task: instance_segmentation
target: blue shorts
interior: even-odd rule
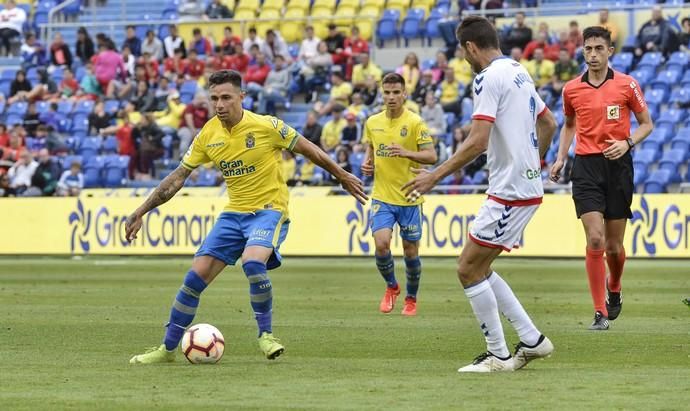
[[[407,206],[392,205],[378,200],[372,200],[372,205],[370,213],[371,229],[373,233],[381,229],[387,228],[392,230],[396,222],[400,226],[400,236],[405,240],[413,242],[419,241],[421,237],[422,218],[421,217],[421,205]]]
[[[211,256],[224,262],[228,265],[234,265],[241,256],[246,246],[261,246],[274,249],[267,263],[267,269],[274,269],[280,266],[282,258],[279,253],[279,248],[287,235],[290,220],[285,219],[281,212],[273,210],[262,210],[252,213],[222,212],[212,229],[194,256]]]

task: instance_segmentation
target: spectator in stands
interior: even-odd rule
[[[288,150],[282,150],[281,173],[282,178],[288,186],[294,186],[296,182],[296,176],[297,166],[294,154]]]
[[[165,52],[167,57],[174,57],[176,50],[181,50],[182,54],[182,58],[186,58],[187,53],[184,41],[178,34],[178,30],[176,25],[172,24],[169,27],[169,34],[164,40],[164,46]]]
[[[155,110],[155,97],[153,91],[149,87],[148,83],[144,81],[140,81],[136,83],[136,89],[134,95],[131,100],[132,104],[134,104],[136,110],[141,113],[151,112]]]
[[[431,91],[428,91],[425,96],[424,106],[421,109],[421,116],[429,128],[430,133],[435,136],[446,134],[446,123],[444,111],[440,104],[438,104],[435,94]]]
[[[229,68],[235,70],[239,72],[244,76],[248,68],[250,59],[249,55],[245,52],[243,47],[241,43],[239,43],[234,46],[235,50],[233,55],[229,57]]]
[[[360,36],[360,32],[358,26],[353,26],[351,29],[351,35],[345,39],[344,44],[345,49],[344,52],[347,56],[346,79],[350,79],[352,74],[353,66],[358,62],[357,59],[363,53],[369,54],[369,45],[367,41]]]
[[[248,37],[244,40],[243,45],[245,52],[251,54],[251,46],[256,45],[260,51],[264,41],[257,35],[256,27],[250,27],[248,31]]]
[[[0,174],[0,197],[13,197],[17,194],[15,188],[11,187],[9,175],[5,174]]]
[[[166,77],[173,81],[177,80],[179,78],[184,78],[187,71],[187,62],[184,57],[184,53],[183,49],[179,48],[174,51],[174,53],[172,56],[165,59],[164,66],[164,77]]]
[[[51,155],[60,154],[65,154],[69,152],[69,148],[62,137],[51,127],[40,125],[37,129],[36,134],[36,138],[42,138],[45,142],[45,146],[49,151]]]
[[[583,34],[579,28],[579,24],[576,20],[572,20],[569,24],[569,33],[568,33],[570,41],[574,44],[576,48],[580,48],[584,45]]]
[[[23,70],[18,70],[15,75],[15,79],[11,82],[8,103],[11,104],[17,101],[23,101],[28,93],[32,90],[32,86]]]
[[[17,194],[21,195],[27,188],[31,186],[31,180],[38,165],[38,164],[33,158],[29,151],[23,151],[16,162],[8,171],[12,187],[16,190]]]
[[[343,128],[346,126],[346,121],[342,116],[344,109],[342,105],[336,104],[332,110],[332,119],[330,120],[323,126],[320,146],[327,152],[333,152],[340,144],[340,140]]]
[[[333,63],[332,57],[328,50],[326,42],[322,41],[318,46],[316,55],[306,59],[305,63],[300,70],[300,88],[306,91],[305,102],[309,103],[317,98],[317,87],[327,82],[327,75]]]
[[[550,106],[558,99],[562,92],[563,87],[565,83],[577,77],[580,73],[580,66],[572,59],[568,50],[564,48],[560,52],[559,58],[554,67],[554,74],[550,83],[543,87],[543,91],[546,98],[545,100],[548,106]]]
[[[25,35],[25,41],[22,45],[20,50],[22,59],[22,68],[25,70],[34,67],[47,65],[47,63],[43,46],[37,41],[34,33],[31,32]]]
[[[51,127],[56,130],[58,130],[60,126],[60,122],[64,119],[64,116],[58,112],[58,104],[54,102],[49,104],[49,109],[39,114],[39,119],[41,124]],[[27,132],[31,135],[35,135],[35,133],[30,133],[28,129]]]
[[[520,63],[524,66],[526,65],[527,61],[527,60],[523,58],[523,50],[518,47],[513,47],[510,53],[510,57],[515,61]]]
[[[433,72],[429,69],[425,69],[420,80],[415,90],[412,94],[412,98],[416,103],[421,105],[425,103],[426,95],[430,92],[436,95],[437,87],[433,79]]]
[[[209,74],[215,71],[221,70],[230,69],[231,60],[232,56],[226,55],[225,49],[220,46],[216,46],[214,50],[214,55],[206,59],[205,66],[206,74]]]
[[[327,44],[329,53],[332,55],[333,60],[333,64],[338,65],[345,65],[347,61],[348,56],[345,52],[345,36],[337,30],[337,26],[332,23],[328,25],[328,36],[324,40]]]
[[[367,78],[366,88],[360,89],[358,91],[361,95],[365,105],[371,109],[370,112],[377,112],[377,110],[373,110],[374,106],[380,103],[380,90],[379,83],[371,76]]]
[[[134,56],[138,58],[141,54],[141,50],[142,42],[137,36],[135,27],[132,25],[128,25],[126,28],[126,37],[123,43],[123,47],[128,46],[131,52]]]
[[[23,144],[23,139],[21,135],[17,132],[16,126],[9,134],[9,146],[2,148],[2,160],[14,162],[19,160],[20,157],[23,152],[26,151],[26,147]]]
[[[534,50],[534,58],[527,63],[525,67],[531,76],[537,89],[541,88],[550,82],[555,72],[555,64],[551,61],[544,58],[544,51],[541,47]]]
[[[335,105],[339,105],[345,108],[349,103],[349,99],[353,91],[351,84],[345,81],[343,72],[340,70],[333,70],[331,77],[331,87],[329,100],[324,105],[320,101],[315,104],[314,109],[318,111],[322,115],[329,114]]]
[[[50,47],[51,63],[51,67],[71,67],[73,60],[72,54],[69,48],[65,43],[60,32],[56,32],[54,36],[54,40]]]
[[[314,163],[310,161],[308,157],[304,157],[304,160],[299,170],[298,175],[298,185],[310,185],[314,183],[314,175],[315,167]]]
[[[312,58],[318,54],[318,47],[321,40],[315,36],[313,26],[309,25],[305,27],[305,35],[301,43],[300,48],[298,54],[298,61],[305,65],[308,59]]]
[[[532,29],[525,25],[525,16],[524,12],[517,12],[515,15],[515,21],[511,27],[507,30],[501,40],[501,44],[503,53],[506,54],[514,47],[518,47],[524,49],[529,42],[531,41],[533,36]]]
[[[153,58],[149,51],[142,52],[142,56],[137,63],[144,69],[145,73],[145,78],[149,85],[154,86],[158,83],[160,75],[159,66],[158,61]]]
[[[209,119],[209,113],[207,100],[203,94],[196,94],[191,104],[187,105],[184,111],[182,120],[177,133],[180,140],[179,150],[180,154],[185,152],[194,138]]]
[[[88,62],[95,54],[95,50],[93,41],[89,35],[87,29],[84,27],[80,27],[77,32],[77,39],[75,45],[75,53],[78,58],[84,63]]]
[[[49,151],[46,147],[38,151],[38,165],[32,177],[31,183],[32,189],[35,188],[37,192],[36,195],[51,196],[55,193],[60,175],[60,168],[57,162],[51,161],[51,156]]]
[[[448,62],[446,54],[442,51],[438,51],[436,54],[436,59],[434,63],[431,68],[433,78],[433,82],[437,84],[443,80],[445,71],[448,66]]]
[[[213,48],[212,44],[208,38],[203,36],[200,28],[193,28],[193,38],[190,45],[190,50],[196,50],[197,54],[201,56],[211,56],[213,53]]]
[[[599,11],[599,20],[598,25],[607,29],[611,34],[611,40],[614,46],[617,44],[618,38],[619,29],[617,25],[613,22],[609,20],[609,10],[606,8],[604,8]]]
[[[129,46],[126,45],[122,47],[121,56],[124,63],[126,69],[126,73],[127,77],[134,77],[136,73],[136,69],[137,61],[136,57],[133,55]]]
[[[163,156],[164,152],[162,141],[164,133],[156,124],[152,114],[148,113],[142,116],[140,121],[131,133],[134,141],[138,142],[137,153],[138,158],[137,169],[140,174],[134,178],[141,179],[149,179],[153,173],[153,161]]]
[[[79,94],[80,90],[79,84],[74,77],[72,70],[66,67],[63,72],[63,78],[58,86],[58,97],[65,99],[73,97]]]
[[[444,112],[454,113],[456,117],[460,118],[462,114],[462,107],[459,90],[461,86],[460,82],[455,78],[453,69],[447,67],[444,80],[440,86],[441,93],[440,100]]]
[[[263,88],[259,94],[259,100],[258,113],[263,114],[276,115],[276,102],[286,101],[288,90],[290,83],[290,72],[284,67],[285,59],[280,55],[276,55],[274,61],[274,68],[269,73],[263,86]]]
[[[213,0],[208,5],[203,16],[204,20],[213,19],[229,19],[233,18],[234,14],[228,7],[219,0]]]
[[[101,90],[100,85],[95,76],[92,63],[88,62],[85,66],[86,72],[83,76],[79,84],[82,92],[79,97],[84,97],[88,99],[94,100],[103,94],[103,90]]]
[[[345,146],[341,146],[336,149],[335,158],[336,156],[336,161],[340,167],[350,174],[353,171],[352,166],[349,161],[349,150]],[[336,177],[331,176],[331,183],[337,183]]]
[[[454,56],[448,64],[453,70],[456,78],[459,82],[466,86],[472,82],[473,74],[472,68],[465,58],[465,52],[461,46],[456,47]]]
[[[351,99],[351,104],[347,108],[347,112],[351,113],[357,117],[361,121],[365,121],[368,116],[369,112],[365,104],[361,93],[357,92],[353,92]]]
[[[155,90],[154,96],[155,100],[155,106],[157,111],[164,111],[169,107],[168,100],[169,96],[176,92],[178,98],[180,97],[178,92],[170,86],[170,80],[166,77],[162,77],[159,81],[158,85]],[[179,125],[179,121],[172,127],[175,128]]]
[[[22,124],[28,135],[34,136],[37,128],[40,123],[41,123],[39,114],[37,111],[36,105],[34,102],[30,102],[27,107],[27,111],[24,116]]]
[[[308,140],[318,146],[321,146],[322,126],[318,122],[318,114],[315,110],[310,110],[307,115],[306,121],[304,125],[302,131],[302,135]]]
[[[141,50],[142,54],[147,53],[151,55],[152,59],[158,62],[162,61],[164,53],[163,49],[163,45],[161,41],[157,38],[153,30],[148,30],[146,33],[146,37],[141,45]]]
[[[98,101],[94,106],[93,112],[89,114],[88,118],[89,126],[89,135],[99,135],[103,129],[106,129],[110,126],[112,117],[105,111],[105,107],[103,101]]]
[[[21,34],[23,30],[23,26],[27,18],[26,12],[22,9],[17,7],[15,0],[6,0],[4,9],[0,11],[0,44],[4,49],[0,55],[11,55],[15,56],[19,54],[20,40]]]
[[[362,134],[362,130],[360,125],[357,121],[357,118],[355,114],[350,112],[346,112],[345,116],[346,124],[341,133],[341,144],[345,145],[351,149],[360,142]]]
[[[73,161],[70,165],[70,169],[63,172],[58,182],[57,189],[57,196],[78,196],[84,185],[84,177],[81,171],[81,164],[77,161]]]
[[[180,99],[180,93],[176,90],[172,90],[167,96],[166,107],[162,110],[156,113],[155,114],[157,124],[166,134],[175,135],[177,134],[177,129],[182,121],[186,106]]]
[[[100,47],[99,51],[94,60],[94,69],[96,78],[102,90],[106,92],[107,98],[114,98],[114,84],[110,84],[119,77],[124,83],[127,78],[127,69],[124,63],[122,56],[115,51],[114,44],[108,42]]]
[[[396,73],[401,74],[405,81],[406,89],[407,93],[411,95],[414,91],[419,80],[420,74],[419,61],[417,55],[414,53],[409,53],[405,58],[403,65],[396,70]]]
[[[4,148],[9,146],[10,133],[9,135],[6,124],[0,123],[0,149]],[[2,158],[2,154],[0,154],[0,158]]]
[[[684,17],[681,22],[681,27],[682,29],[679,35],[680,50],[686,52],[686,53],[690,51],[690,17]]]
[[[230,26],[224,27],[224,35],[223,40],[221,46],[226,55],[233,55],[236,51],[236,45],[242,45],[242,41],[240,37],[233,34],[233,30]]]
[[[248,93],[255,97],[261,92],[264,83],[270,71],[270,66],[266,62],[265,56],[261,52],[257,56],[257,63],[249,66],[246,74],[244,80],[247,85],[247,89]]]
[[[536,49],[538,48],[542,50],[544,58],[547,58],[547,54],[553,57],[553,62],[557,59],[560,48],[556,45],[549,45],[548,33],[544,31],[539,31],[536,38],[528,43],[523,52],[523,57],[528,60],[531,60]],[[555,53],[551,51],[555,49]]]
[[[572,59],[575,55],[577,48],[576,44],[573,41],[568,32],[562,30],[559,34],[559,40],[557,44],[554,44],[548,47],[548,53],[545,49],[545,58],[555,62],[560,59],[560,53],[562,49],[566,49],[566,50]],[[554,50],[557,50],[557,55],[553,57]]]
[[[355,89],[365,88],[367,79],[370,76],[374,78],[377,82],[381,80],[383,72],[374,62],[371,62],[370,57],[368,53],[360,53],[357,57],[359,64],[355,65],[352,71],[352,84]]]
[[[286,43],[278,33],[272,30],[268,30],[266,33],[266,38],[264,43],[260,50],[264,55],[269,62],[274,62],[275,58],[279,55],[283,58],[285,62],[289,63],[291,59],[288,48]]]
[[[662,10],[660,6],[654,6],[652,9],[652,16],[651,20],[647,22],[640,28],[636,41],[635,55],[639,57],[648,52],[653,51],[663,52],[665,55],[677,50],[677,38],[674,31],[662,15]]]
[[[198,58],[197,54],[197,50],[193,48],[189,50],[186,69],[186,78],[197,81],[204,75],[205,69],[205,65],[204,61]]]

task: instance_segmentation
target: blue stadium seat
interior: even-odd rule
[[[671,91],[669,90],[681,80],[682,72],[675,70],[664,70],[659,73],[654,80],[652,80],[650,84],[653,89],[663,88],[667,91]]]
[[[114,154],[118,153],[119,149],[119,146],[117,138],[113,136],[109,136],[103,141],[102,148],[103,152],[106,154]]]
[[[678,183],[681,179],[679,172],[679,167],[685,160],[686,156],[686,152],[682,150],[678,149],[672,149],[664,152],[660,161],[659,162],[659,170],[668,170],[670,173],[670,182]]]
[[[102,171],[104,167],[104,158],[101,156],[93,156],[89,157],[86,157],[82,168],[84,176],[84,187],[89,188],[98,187],[102,185]]]
[[[389,18],[384,18],[378,21],[377,28],[377,36],[379,41],[379,45],[382,46],[386,40],[398,39],[397,21]]]
[[[3,80],[9,80],[11,81],[15,79],[17,70],[15,69],[9,68],[11,69],[6,69],[1,72],[0,75],[0,79]]]
[[[50,107],[50,103],[46,101],[37,101],[35,104],[36,111],[39,115],[48,111]]]
[[[663,193],[667,192],[667,187],[670,182],[671,176],[671,172],[668,170],[663,170],[659,169],[651,173],[649,177],[645,180],[644,185],[644,193]]]
[[[102,138],[98,136],[92,136],[90,137],[86,137],[81,143],[77,150],[78,154],[85,158],[94,156],[98,155],[101,148]]]
[[[472,177],[472,184],[478,185],[485,184],[488,180],[488,176],[487,172],[483,170],[478,170]]]
[[[685,87],[681,87],[673,91],[668,101],[671,104],[675,104],[679,106],[682,105],[686,105],[690,104],[690,89]]]
[[[661,52],[646,52],[643,56],[639,63],[637,64],[636,68],[638,69],[644,67],[649,67],[655,70],[660,66],[663,60],[663,56]]]
[[[661,113],[658,119],[654,122],[659,126],[663,124],[669,124],[673,127],[680,122],[684,118],[685,114],[685,110],[676,108],[669,108]]]
[[[428,45],[431,46],[432,39],[435,39],[441,37],[441,34],[439,28],[439,23],[441,19],[438,17],[430,17],[426,22],[424,26],[424,34],[428,40]]]
[[[179,92],[181,96],[181,101],[185,96],[190,99],[188,100],[190,101],[192,100],[197,90],[197,82],[192,80],[188,80],[183,83],[182,84],[179,90]]]
[[[690,87],[690,70],[687,70],[684,74],[681,80],[681,86],[686,88]]]
[[[633,165],[638,165],[648,167],[657,160],[660,153],[655,150],[646,149],[642,148],[635,151],[633,155]]]
[[[194,185],[194,186],[205,187],[211,187],[216,186],[217,174],[216,170],[213,168],[209,168],[201,167],[198,178]]]
[[[632,77],[636,79],[642,88],[645,88],[646,86],[655,74],[655,69],[648,67],[641,67],[643,68],[638,68],[629,73]]]
[[[11,126],[19,125],[23,124],[23,115],[16,114],[12,113],[8,114],[7,115],[5,121],[6,125]]]
[[[292,112],[287,112],[282,115],[282,118],[286,123],[294,128],[297,127],[301,127],[305,124],[307,116],[307,112],[296,112],[290,111]]]
[[[66,155],[62,160],[62,167],[63,171],[71,169],[70,168],[72,163],[76,162],[80,164],[80,165],[83,164],[83,160],[81,156],[79,155]]]
[[[74,108],[74,113],[91,114],[93,111],[94,105],[95,105],[93,101],[89,100],[82,100],[77,103]]]
[[[471,98],[467,97],[462,100],[462,116],[461,123],[463,124],[467,123],[471,120],[471,116],[473,111],[473,102]]]
[[[666,69],[676,68],[680,69],[681,72],[685,70],[688,66],[690,61],[690,57],[687,53],[680,51],[671,54],[666,64]]]
[[[243,99],[242,103],[242,107],[247,110],[253,110],[254,100],[251,96],[248,95]]]
[[[61,113],[58,117],[58,131],[61,133],[66,133],[70,131],[71,129],[72,120],[68,118],[62,114]]]
[[[104,184],[105,187],[122,187],[126,185],[127,181],[127,176],[130,158],[124,155],[120,156],[116,155],[110,155],[105,157]]]
[[[394,9],[385,9],[382,16],[382,19],[389,19],[394,21],[397,23],[400,19],[401,15],[400,14],[400,10]]]
[[[632,66],[633,60],[633,53],[627,52],[620,52],[622,53],[615,54],[612,59],[612,64],[614,68],[620,71],[627,73],[629,72]]]
[[[88,131],[89,127],[88,114],[82,113],[77,113],[72,116],[72,122],[70,131],[74,134],[85,135]]]
[[[9,96],[11,89],[11,84],[12,80],[9,80],[3,79],[1,80],[0,81],[0,94],[2,94],[5,98],[9,97]],[[5,101],[4,99],[3,102]]]
[[[667,94],[666,90],[662,88],[653,88],[645,93],[645,99],[649,105],[653,104],[658,105],[667,103],[667,97],[666,99]]]
[[[647,179],[648,175],[649,166],[637,163],[633,164],[634,169],[633,176],[634,174],[633,182],[636,187],[642,183]]]
[[[118,100],[106,100],[104,103],[104,110],[108,113],[112,115],[116,114],[120,107],[120,101]]]
[[[423,33],[422,26],[422,20],[415,18],[406,17],[403,21],[401,27],[400,34],[404,40],[405,46],[409,46],[409,40],[421,37]]]
[[[68,100],[62,100],[57,103],[58,104],[58,108],[57,110],[59,113],[67,115],[71,113],[73,109],[73,102]]]
[[[25,102],[17,102],[13,103],[8,106],[6,114],[11,115],[9,114],[14,114],[19,115],[23,117],[26,113],[28,106],[29,105]]]

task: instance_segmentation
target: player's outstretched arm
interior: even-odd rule
[[[374,167],[373,148],[371,144],[367,144],[364,159],[361,166],[361,170],[363,175],[368,176],[373,176],[374,172]]]
[[[401,189],[409,199],[413,199],[414,197],[428,192],[440,181],[447,176],[464,167],[480,155],[485,152],[488,147],[490,133],[493,123],[489,121],[476,119],[472,121],[470,133],[468,137],[459,148],[451,157],[438,167],[432,171],[417,169],[411,170],[418,176],[404,185]]]
[[[575,115],[571,116],[565,115],[565,121],[560,133],[559,148],[557,158],[550,170],[550,177],[552,181],[557,182],[560,178],[560,173],[565,163],[565,161],[568,155],[568,151],[575,135],[576,128]]]
[[[169,200],[183,187],[186,180],[191,173],[191,171],[180,165],[177,169],[167,176],[161,182],[141,206],[128,217],[125,224],[126,240],[130,242],[136,239],[136,235],[142,225],[142,219],[144,215],[153,209],[165,203]]]
[[[341,184],[342,187],[362,204],[365,204],[368,198],[364,190],[363,182],[355,176],[347,172],[333,161],[328,154],[305,138],[299,136],[297,141],[293,148],[293,152],[300,154],[308,158],[316,165],[324,169],[334,176]]]
[[[553,114],[550,110],[546,109],[537,119],[537,135],[540,158],[543,158],[550,146],[555,132],[558,126],[557,122]]]

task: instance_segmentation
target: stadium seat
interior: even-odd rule
[[[655,71],[661,64],[663,60],[663,56],[661,52],[646,52],[643,56],[639,63],[637,64],[636,68],[639,69],[643,67],[649,67]]]
[[[674,104],[678,106],[685,106],[690,105],[690,89],[685,87],[681,87],[673,91],[668,101],[670,104]]]
[[[689,65],[690,57],[687,53],[680,51],[671,54],[666,64],[666,69],[676,68],[680,69],[681,72],[685,70]]]
[[[632,67],[633,59],[633,53],[627,52],[622,52],[613,56],[612,61],[612,66],[616,69],[623,72],[628,73]]]
[[[686,151],[686,158],[690,160],[690,128],[681,128],[677,133],[676,136],[671,139],[671,144],[670,149],[682,149]]]
[[[168,159],[172,158],[173,152],[173,139],[172,135],[166,135],[162,138],[161,142],[164,149],[164,159]]]
[[[660,126],[663,124],[668,124],[673,127],[683,119],[685,115],[685,110],[676,108],[669,108],[661,113],[658,119],[655,120],[656,125]]]
[[[659,73],[654,80],[651,81],[650,86],[654,89],[662,88],[668,91],[681,80],[682,72],[675,70],[664,70]]]
[[[104,184],[105,187],[122,187],[126,185],[127,181],[127,172],[129,165],[130,157],[124,155],[120,156],[116,155],[110,155],[105,157]]]
[[[58,107],[57,112],[65,115],[69,115],[72,112],[73,108],[73,102],[68,100],[62,100],[57,103]]]
[[[283,21],[280,26],[281,34],[287,43],[291,43],[296,42],[300,40],[302,36],[303,27],[303,23],[296,21]],[[300,8],[291,8],[286,11],[284,16],[286,19],[293,18],[301,18],[306,16],[306,12]],[[292,57],[297,57],[296,55]]]
[[[663,193],[667,192],[667,187],[670,182],[671,176],[671,172],[668,170],[663,170],[659,169],[651,173],[644,183],[644,193]]]
[[[428,45],[431,46],[432,40],[440,37],[439,24],[440,18],[431,16],[426,22],[424,28],[424,34],[428,40]]]
[[[70,168],[72,163],[76,163],[83,164],[83,160],[81,156],[77,155],[66,155],[62,160],[62,167],[63,171],[71,169]]]
[[[383,14],[382,19],[390,19],[397,23],[400,19],[401,15],[401,10],[397,9],[392,9],[388,8],[383,11]]]
[[[102,142],[102,138],[98,136],[91,136],[83,139],[80,145],[77,149],[77,153],[84,158],[92,157],[98,155],[101,147]]]
[[[652,88],[647,91],[644,97],[648,104],[653,104],[658,105],[667,103],[667,97],[666,99],[667,94],[665,89],[661,88]]]
[[[102,171],[104,167],[104,158],[101,156],[93,156],[89,157],[86,157],[84,163],[82,167],[84,178],[84,188],[91,188],[98,187],[102,185]]]
[[[650,67],[642,67],[636,69],[629,73],[632,77],[636,79],[642,88],[645,88],[649,81],[654,77],[655,73],[655,69]]]
[[[487,172],[483,170],[478,170],[480,171],[475,172],[474,176],[472,176],[472,184],[479,185],[486,184],[488,180],[488,176]]]
[[[664,152],[661,159],[658,164],[660,170],[668,170],[670,173],[670,182],[680,182],[681,178],[679,171],[679,167],[685,160],[687,152],[679,149],[672,149]]]
[[[108,136],[108,137],[104,139],[102,147],[103,152],[106,154],[117,154],[119,150],[119,144],[117,138],[113,136]]]
[[[646,180],[649,174],[648,169],[650,168],[646,165],[638,164],[633,164],[634,170],[633,175],[634,175],[633,179],[633,183],[636,188],[638,186]]]
[[[269,30],[273,29],[278,26],[278,22],[281,16],[281,12],[276,9],[262,9],[262,10],[258,17],[260,19],[272,19],[275,21],[257,21],[255,24],[257,31],[261,36],[265,36],[265,33]]]
[[[378,22],[377,29],[377,37],[379,41],[379,45],[383,46],[385,41],[393,39],[399,40],[398,35],[397,25],[395,20],[388,18],[383,18]]]
[[[1,80],[0,81],[0,94],[2,94],[5,98],[9,97],[9,96],[11,89],[11,84],[12,80],[9,80],[3,79]],[[3,102],[5,101],[3,98]]]
[[[25,115],[28,108],[28,103],[24,102],[16,102],[11,104],[7,107],[7,111],[6,114],[8,115],[13,114],[18,115],[23,117]]]
[[[415,17],[412,18],[408,17],[402,21],[400,33],[404,40],[405,45],[407,48],[410,39],[418,38],[422,37],[423,32],[422,25],[422,20]]]
[[[657,160],[660,154],[658,151],[654,150],[646,149],[642,148],[634,151],[633,158],[633,164],[643,165],[647,168],[649,166]]]
[[[8,69],[4,69],[0,74],[0,79],[3,80],[9,80],[11,81],[15,79],[17,70],[10,68]]]
[[[111,114],[109,115],[113,115],[117,113],[117,112],[120,108],[120,100],[116,100],[112,99],[114,100],[106,100],[104,103],[104,108],[105,112]]]
[[[61,133],[66,133],[70,131],[71,129],[72,120],[71,119],[66,117],[65,115],[59,114],[58,117],[58,129],[57,131]]]
[[[89,100],[82,100],[77,103],[74,108],[74,113],[76,114],[78,113],[87,114],[87,115],[93,112],[94,105],[95,105],[93,101]]]

